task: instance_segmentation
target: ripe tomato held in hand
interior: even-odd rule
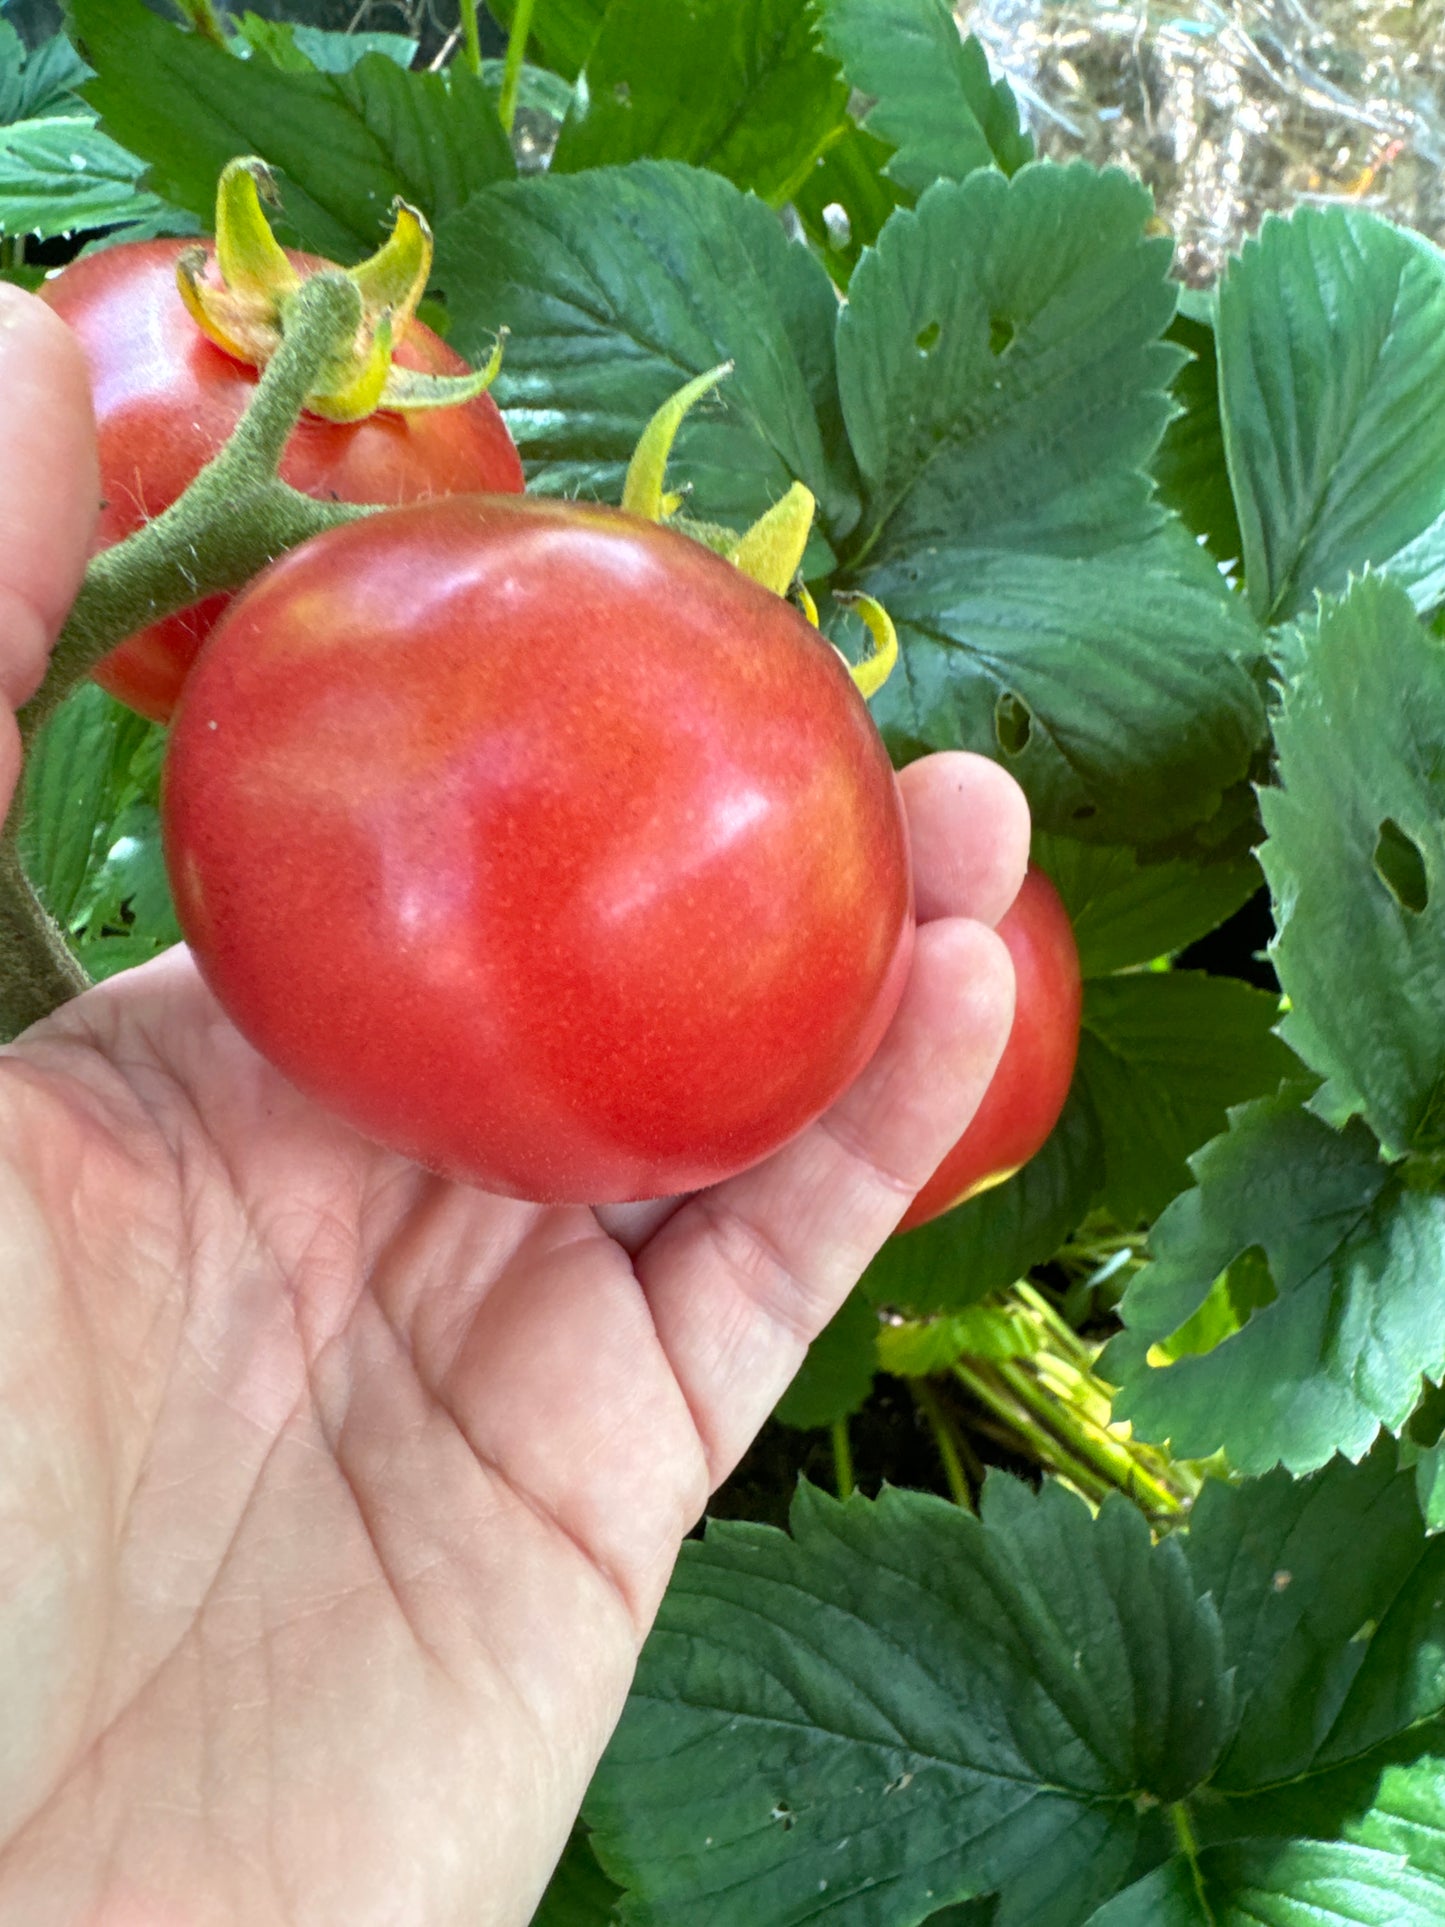
[[[997,927],[1013,961],[1016,982],[1015,1015],[1003,1056],[973,1121],[920,1192],[901,1221],[900,1230],[915,1228],[1014,1173],[1041,1149],[1061,1115],[1071,1085],[1080,1034],[1082,995],[1080,963],[1072,927],[1058,892],[1044,873],[1031,865],[1015,901]]]
[[[187,311],[175,284],[177,261],[195,242],[160,240],[121,244],[75,261],[42,286],[42,297],[77,333],[89,368],[98,429],[103,503],[94,549],[108,548],[169,507],[231,435],[253,393],[259,372],[209,341]],[[436,495],[471,491],[520,492],[524,484],[520,461],[495,402],[484,393],[460,405],[407,415],[385,411],[345,425],[303,414],[279,467],[282,480],[317,499],[404,504]],[[218,594],[158,622],[126,640],[97,666],[94,679],[119,699],[153,720],[168,721],[201,644],[231,598]],[[413,320],[396,346],[395,361],[429,373],[463,374],[467,365],[432,332]],[[291,262],[312,272],[326,263],[293,253]]]
[[[796,1134],[848,1086],[874,1051],[901,995],[914,937],[906,829],[888,756],[842,661],[790,605],[690,538],[615,510],[528,498],[453,497],[381,514],[312,539],[271,566],[236,600],[195,667],[176,717],[162,798],[167,860],[181,923],[206,978],[240,1031],[302,1090],[373,1138],[447,1175],[532,1200],[597,1203],[697,1189],[750,1165]]]

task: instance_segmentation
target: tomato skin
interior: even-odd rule
[[[906,978],[914,932],[905,824],[890,764],[863,702],[833,649],[788,605],[688,538],[610,509],[529,498],[450,497],[329,532],[281,558],[236,601],[197,664],[176,717],[162,798],[167,858],[180,920],[205,976],[236,1025],[294,1084],[370,1136],[447,1175],[536,1201],[597,1203],[698,1189],[749,1165],[797,1133],[847,1087],[878,1045]]]
[[[1041,871],[1031,865],[1015,901],[997,927],[1013,961],[1016,982],[1015,1017],[1003,1055],[975,1118],[912,1203],[898,1228],[911,1230],[1011,1175],[1043,1148],[1067,1101],[1077,1055],[1082,1011],[1082,984],[1078,952],[1070,920],[1054,885]]]
[[[110,547],[169,506],[230,436],[253,393],[259,373],[211,343],[189,315],[176,289],[176,261],[195,242],[160,240],[118,245],[74,262],[42,286],[42,296],[78,335],[90,371],[97,423],[104,504],[92,552]],[[351,425],[303,415],[280,463],[281,478],[312,497],[397,505],[455,491],[521,492],[521,463],[496,404],[486,393],[457,407],[413,414],[379,413]],[[201,644],[231,598],[217,594],[130,637],[97,666],[94,678],[119,699],[153,720],[168,721]],[[395,352],[399,364],[436,373],[463,374],[467,365],[432,332],[413,321]],[[312,270],[328,264],[293,252],[293,263]]]

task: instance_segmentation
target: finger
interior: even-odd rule
[[[797,1369],[808,1344],[830,1317],[976,1109],[998,1062],[1013,1014],[1013,975],[1006,947],[980,923],[945,917],[920,927],[909,983],[889,1034],[862,1076],[824,1118],[763,1164],[690,1200],[663,1224],[634,1261],[662,1343],[698,1428],[714,1485],[731,1469]]]
[[[29,698],[41,680],[49,648],[78,588],[99,503],[99,483],[89,382],[80,347],[68,328],[36,297],[0,281],[0,394],[4,394],[4,458],[0,465],[0,698],[14,708]],[[0,748],[0,769],[8,754]]]
[[[917,913],[920,923],[944,916],[968,917],[993,926],[1013,902],[1028,861],[1030,826],[1028,806],[1021,790],[1008,773],[979,755],[944,751],[918,760],[899,774],[899,787],[908,820]],[[599,1207],[595,1214],[609,1235],[634,1256],[685,1200],[681,1197]]]
[[[940,916],[967,916],[994,927],[1015,898],[1024,876],[1029,854],[1030,822],[1027,803],[1019,786],[1000,766],[979,755],[962,752],[942,752],[919,759],[900,772],[898,780],[908,817],[917,915],[921,923]]]

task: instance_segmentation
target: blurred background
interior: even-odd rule
[[[958,0],[959,25],[980,36],[996,69],[1008,74],[1042,154],[1130,166],[1154,189],[1162,219],[1179,239],[1179,271],[1196,286],[1210,283],[1226,256],[1268,211],[1311,201],[1351,201],[1379,209],[1445,243],[1445,0],[1135,0]],[[419,62],[444,58],[457,26],[456,0],[231,0],[232,6],[336,28],[404,30],[420,40]],[[57,0],[4,0],[5,15],[30,39],[59,24]],[[492,31],[485,51],[500,52],[501,36]]]

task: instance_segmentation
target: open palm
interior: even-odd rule
[[[528,1206],[448,1184],[367,1144],[298,1097],[228,1026],[182,952],[89,993],[0,1056],[0,1927],[211,1927],[211,1923],[526,1923],[615,1719],[681,1538],[757,1429],[823,1324],[975,1106],[1000,1051],[1012,1000],[1006,952],[990,931],[1023,875],[1028,823],[1018,791],[989,763],[940,756],[905,773],[921,924],[915,968],[896,1022],[872,1066],[829,1116],[761,1167],[679,1205],[592,1212]],[[0,375],[6,382],[7,473],[0,475],[0,697],[24,700],[75,581],[95,494],[83,374],[66,336],[46,311],[0,286]],[[0,737],[0,799],[13,781],[18,753],[7,713]]]

